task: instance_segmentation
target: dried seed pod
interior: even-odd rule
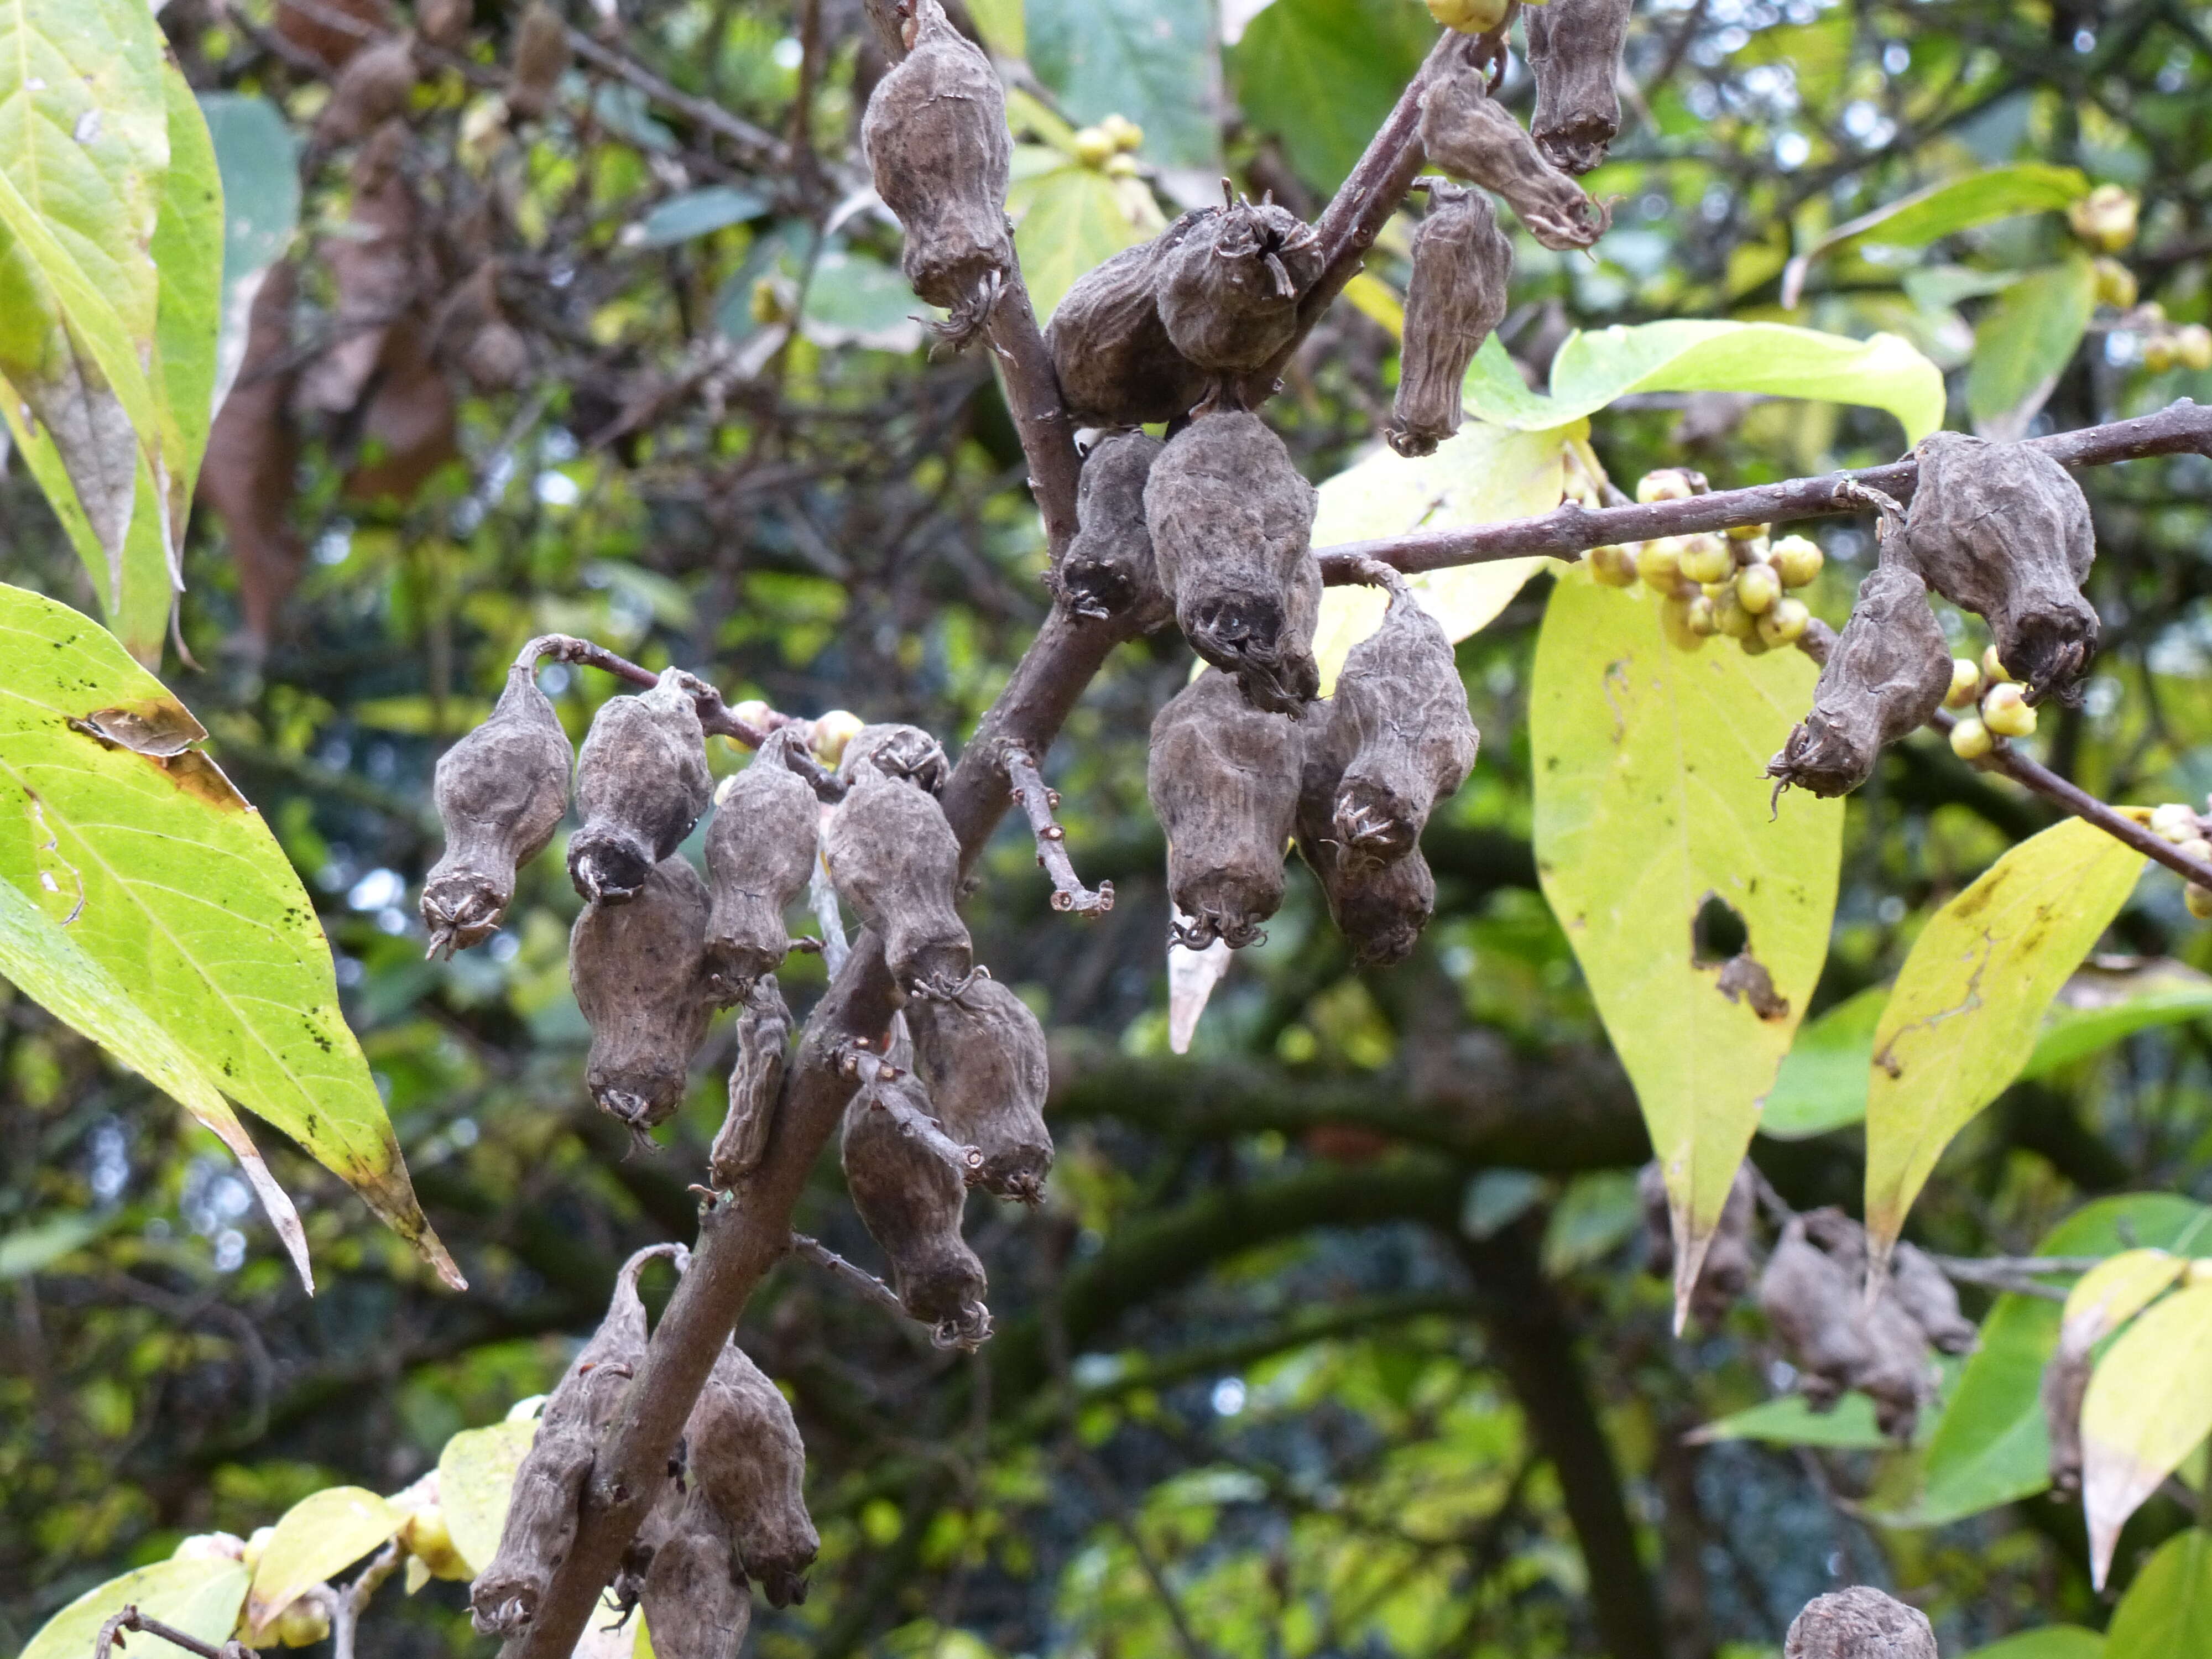
[[[525,1629],[533,1619],[552,1576],[574,1540],[583,1482],[589,1474],[599,1435],[614,1414],[630,1378],[643,1361],[647,1341],[646,1316],[635,1284],[645,1262],[662,1255],[683,1261],[682,1246],[656,1245],[634,1254],[620,1269],[606,1316],[594,1335],[583,1346],[546,1401],[536,1437],[516,1474],[507,1514],[495,1558],[472,1583],[471,1599],[476,1630],[507,1637]]]
[[[774,973],[791,947],[784,921],[785,908],[806,890],[816,861],[821,812],[814,791],[785,761],[785,753],[799,742],[789,728],[772,735],[747,767],[722,785],[705,848],[713,902],[704,940],[712,992],[719,1002],[742,1000],[757,979]]]
[[[1757,1206],[1755,1176],[1748,1164],[1740,1165],[1712,1235],[1690,1302],[1692,1311],[1708,1329],[1719,1326],[1734,1304],[1753,1283],[1754,1263],[1752,1236]],[[1672,1278],[1674,1264],[1672,1220],[1663,1171],[1656,1159],[1639,1172],[1638,1188],[1647,1246],[1644,1268],[1656,1278]]]
[[[1170,340],[1180,356],[1212,374],[1223,375],[1260,369],[1296,337],[1299,300],[1320,276],[1324,260],[1317,234],[1293,213],[1269,201],[1255,205],[1240,199],[1202,214],[1161,261],[1156,305]]]
[[[495,933],[513,898],[517,871],[546,848],[567,807],[572,749],[550,702],[538,687],[532,665],[516,665],[489,719],[441,757],[434,772],[434,793],[446,835],[446,849],[426,878],[420,903],[433,954],[477,945]]]
[[[655,687],[638,696],[612,697],[600,707],[578,755],[576,787],[582,824],[568,845],[568,868],[576,890],[587,900],[620,905],[638,891],[652,866],[674,852],[708,807],[712,788],[690,677],[674,668],[664,672]]]
[[[1486,193],[1438,182],[1430,187],[1430,210],[1416,233],[1405,316],[1401,374],[1388,440],[1397,453],[1408,457],[1425,456],[1459,429],[1463,414],[1463,381],[1474,357],[1505,315],[1512,258],[1510,241],[1497,226],[1493,207]]]
[[[928,1117],[931,1107],[917,1082],[907,1073],[884,1078],[872,1066],[870,1075],[846,1108],[840,1155],[855,1211],[891,1263],[893,1286],[909,1315],[949,1334],[975,1330],[986,1322],[984,1269],[960,1232],[965,1201],[965,1179],[942,1155],[906,1133],[894,1104]]]
[[[736,1569],[730,1523],[701,1490],[695,1487],[687,1496],[672,1491],[666,1500],[674,1512],[657,1530],[639,1592],[655,1659],[735,1659],[750,1624],[751,1603],[744,1580]]]
[[[981,1183],[995,1194],[1033,1204],[1040,1201],[1054,1147],[1042,1113],[1049,1083],[1046,1038],[1037,1018],[1016,994],[996,980],[980,976],[957,998],[916,1003],[908,1012],[915,1055],[915,1069],[954,1141],[981,1150]]]
[[[1801,786],[1824,798],[1840,795],[1857,787],[1870,776],[1881,748],[1901,738],[1932,718],[1951,684],[1951,659],[1921,576],[1886,547],[1877,567],[1862,581],[1851,615],[1816,683],[1814,708],[1766,769],[1783,786]]]
[[[1200,216],[1189,212],[1152,240],[1116,254],[1078,279],[1052,313],[1046,337],[1070,417],[1077,425],[1124,428],[1179,419],[1208,394],[1207,374],[1178,352],[1169,335],[1156,298],[1173,254]]]
[[[1193,921],[1182,930],[1182,944],[1199,951],[1218,937],[1237,949],[1252,943],[1283,900],[1285,848],[1295,828],[1303,761],[1299,726],[1284,717],[1250,707],[1228,676],[1209,669],[1165,705],[1152,723],[1147,775],[1148,796],[1169,842],[1169,885],[1172,902]]]
[[[939,0],[904,0],[899,9],[908,16],[909,54],[884,76],[868,100],[861,137],[878,193],[906,232],[902,269],[919,297],[951,313],[943,331],[948,339],[963,343],[984,326],[1014,258],[1005,210],[1012,152],[1003,88],[989,60],[951,25]]]
[[[1145,490],[1146,518],[1162,586],[1174,599],[1177,620],[1194,649],[1208,662],[1234,674],[1254,708],[1297,714],[1318,690],[1319,673],[1311,650],[1311,624],[1300,629],[1296,588],[1316,579],[1309,540],[1318,497],[1292,463],[1282,440],[1251,413],[1223,410],[1200,416],[1170,441],[1153,464]]]
[[[1420,134],[1429,158],[1437,167],[1503,197],[1533,236],[1546,248],[1562,250],[1589,247],[1609,225],[1610,214],[1549,161],[1512,115],[1489,96],[1482,70],[1462,62],[1435,80],[1423,95]]]
[[[1938,1648],[1927,1615],[1869,1586],[1856,1586],[1820,1596],[1807,1604],[1790,1626],[1785,1641],[1784,1659],[1937,1659]]]
[[[726,1115],[710,1148],[709,1175],[717,1189],[728,1189],[764,1157],[787,1063],[787,1050],[792,1019],[774,973],[763,975],[752,982],[736,1024],[737,1057],[728,1080]]]
[[[1851,1289],[1868,1351],[1865,1358],[1839,1377],[1845,1385],[1861,1389],[1874,1400],[1878,1426],[1893,1439],[1910,1440],[1919,1408],[1933,1395],[1928,1337],[1898,1297],[1894,1284],[1887,1285],[1872,1307],[1866,1307],[1858,1294],[1864,1284],[1868,1263],[1866,1234],[1862,1224],[1832,1206],[1806,1212],[1798,1221],[1806,1237],[1835,1264]],[[1922,1256],[1919,1264],[1933,1273],[1933,1264]]]
[[[1620,129],[1620,110],[1617,88],[1626,33],[1632,9],[1631,0],[1552,0],[1523,14],[1528,58],[1537,92],[1530,131],[1540,151],[1552,164],[1570,175],[1585,174],[1601,164]]]
[[[686,860],[673,855],[652,866],[635,899],[619,906],[600,899],[586,905],[572,929],[568,968],[579,1006],[592,1032],[586,1080],[594,1103],[640,1137],[673,1114],[684,1094],[689,1065],[706,1033],[714,1006],[707,975],[704,935],[710,907],[706,884]]]
[[[1459,789],[1474,766],[1480,741],[1449,638],[1406,584],[1396,584],[1379,628],[1350,650],[1335,688],[1330,717],[1332,750],[1348,757],[1331,804],[1334,836],[1347,872],[1392,861],[1413,852],[1434,805]]]
[[[556,10],[543,0],[533,0],[517,27],[505,100],[511,114],[518,119],[537,119],[544,116],[561,77],[569,65],[570,53],[565,25]]]
[[[324,143],[345,144],[357,142],[405,108],[416,82],[412,36],[404,35],[378,40],[350,56],[334,82],[330,99],[316,119],[315,137]]]
[[[1913,1245],[1900,1243],[1893,1249],[1887,1294],[1893,1295],[1936,1349],[1947,1354],[1960,1355],[1972,1352],[1978,1344],[1978,1328],[1961,1313],[1955,1288],[1930,1256]]]
[[[1800,1389],[1815,1412],[1832,1409],[1843,1391],[1875,1362],[1875,1350],[1862,1313],[1857,1292],[1843,1267],[1808,1238],[1803,1218],[1792,1219],[1778,1240],[1759,1284],[1759,1301],[1774,1333],[1784,1345],[1801,1376]]]
[[[936,799],[914,785],[869,764],[857,768],[851,787],[824,828],[823,848],[836,890],[883,941],[887,962],[896,983],[913,997],[953,995],[968,983],[973,970],[972,940],[955,907],[959,879],[959,845]]]
[[[2068,1342],[2062,1334],[2061,1343],[2046,1363],[2040,1382],[2039,1397],[2045,1420],[2050,1447],[2049,1470],[2053,1490],[2068,1497],[2079,1492],[2083,1465],[2083,1451],[2081,1425],[2081,1410],[2094,1368],[2094,1346]]]
[[[805,1449],[790,1407],[781,1391],[733,1342],[726,1342],[685,1426],[689,1480],[722,1518],[744,1575],[760,1583],[771,1605],[779,1607],[806,1599],[806,1572],[818,1553],[819,1538],[804,1501]]]
[[[1321,882],[1332,921],[1352,948],[1354,962],[1363,967],[1391,967],[1408,957],[1435,909],[1436,888],[1432,872],[1419,849],[1385,865],[1354,864],[1340,854],[1334,842],[1300,837],[1299,851]]]
[[[938,793],[951,770],[951,763],[941,744],[927,731],[909,725],[886,723],[864,726],[846,742],[838,767],[839,777],[849,785],[866,764],[884,776],[908,781],[931,795]]]
[[[1126,616],[1139,632],[1152,632],[1172,618],[1173,604],[1162,586],[1146,516],[1145,488],[1152,464],[1164,447],[1159,441],[1139,431],[1109,435],[1094,446],[1084,461],[1078,484],[1078,533],[1068,546],[1056,574],[1057,590],[1073,615],[1103,620]]]
[[[2025,683],[2032,704],[2049,696],[2075,705],[2100,635],[2099,616],[2081,592],[2096,554],[2088,506],[2078,484],[2058,463],[2024,443],[1995,443],[1948,431],[1925,438],[1915,452],[1920,469],[1905,531],[1906,555],[1934,592],[1989,621],[1999,660],[2012,678]]]

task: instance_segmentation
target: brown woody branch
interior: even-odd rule
[[[517,653],[516,665],[529,665],[549,658],[558,662],[596,667],[644,688],[657,685],[661,676],[591,641],[568,635],[551,635],[533,637]],[[771,711],[762,729],[738,719],[727,708],[718,688],[688,673],[683,678],[693,694],[697,714],[706,734],[727,736],[751,749],[760,748],[769,732],[795,722],[788,716]]]
[[[1026,749],[1010,744],[1002,752],[1013,799],[1022,806],[1030,823],[1037,849],[1037,860],[1054,882],[1053,909],[1087,915],[1103,915],[1113,908],[1115,896],[1112,882],[1105,881],[1095,890],[1085,887],[1076,874],[1066,847],[1065,830],[1052,816],[1060,797],[1048,787]]]
[[[110,1659],[111,1650],[125,1648],[119,1638],[124,1632],[149,1633],[202,1659],[252,1659],[252,1650],[234,1640],[217,1647],[164,1623],[142,1614],[135,1605],[129,1605],[102,1625],[96,1637],[93,1659]]]

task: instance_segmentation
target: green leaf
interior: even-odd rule
[[[1316,545],[1392,537],[1413,531],[1492,522],[1550,511],[1563,497],[1565,445],[1584,436],[1586,427],[1526,432],[1470,423],[1426,457],[1409,460],[1381,446],[1321,485],[1313,538]],[[1565,569],[1563,562],[1540,556],[1420,573],[1408,579],[1411,587],[1454,641],[1468,637],[1494,619],[1533,575],[1546,568]],[[1381,589],[1347,585],[1325,590],[1314,646],[1326,696],[1352,646],[1378,627],[1388,599]]]
[[[1018,59],[1026,57],[1027,41],[1024,0],[967,0],[969,13],[988,50],[995,56]]]
[[[896,269],[872,256],[833,245],[825,248],[816,263],[808,286],[801,320],[802,330],[811,341],[827,347],[854,345],[904,354],[921,349],[927,333],[923,317],[929,314]]]
[[[2144,1565],[2116,1609],[2106,1637],[2103,1659],[2179,1659],[2179,1656],[2212,1653],[2212,1531],[2192,1527],[2167,1540]]]
[[[1816,1446],[1837,1449],[1881,1450],[1891,1444],[1876,1425],[1872,1399],[1856,1390],[1844,1392],[1832,1412],[1814,1413],[1802,1395],[1789,1394],[1718,1419],[1694,1431],[1689,1437],[1695,1444],[1727,1440],[1749,1440],[1777,1444]]]
[[[2044,404],[2081,343],[2094,310],[2094,278],[2089,258],[2078,253],[2061,264],[2031,271],[2004,291],[1982,317],[1975,330],[1975,349],[1966,386],[1967,404],[1978,434],[1994,440],[2017,441]]]
[[[405,1514],[371,1490],[356,1486],[338,1486],[313,1492],[292,1507],[277,1522],[254,1569],[246,1607],[248,1626],[258,1632],[305,1590],[335,1576],[390,1540],[405,1521]]]
[[[1535,851],[1541,886],[1571,942],[1610,1038],[1633,1082],[1674,1206],[1679,1304],[1682,1304],[1826,955],[1838,878],[1843,811],[1839,801],[1793,800],[1776,821],[1764,769],[1809,702],[1817,670],[1801,653],[1780,650],[1754,659],[1725,641],[1695,653],[1679,651],[1663,638],[1656,601],[1599,586],[1580,567],[1559,577],[1540,633],[1530,702]],[[1748,941],[1730,964],[1698,959],[1696,929],[1701,909],[1716,898],[1741,917]]]
[[[88,1659],[100,1628],[110,1618],[133,1604],[143,1614],[213,1646],[228,1639],[235,1626],[250,1576],[241,1563],[229,1559],[201,1557],[157,1562],[110,1580],[70,1602],[43,1626],[22,1650],[17,1659]],[[130,1636],[125,1651],[131,1659],[185,1659],[185,1650],[153,1636],[141,1633]]]
[[[1008,210],[1017,220],[1016,248],[1036,315],[1045,320],[1077,279],[1111,256],[1153,235],[1164,226],[1148,191],[1125,191],[1102,171],[1072,163],[1018,180],[1009,192]]]
[[[33,878],[52,910],[15,885],[0,861],[0,975],[13,982],[51,1012],[167,1092],[234,1151],[309,1293],[313,1288],[305,1234],[293,1204],[275,1181],[207,1068],[142,1008],[123,982],[80,949],[69,919],[85,894],[64,866],[41,868]]]
[[[1642,1210],[1633,1173],[1616,1170],[1586,1173],[1571,1182],[1549,1215],[1541,1246],[1541,1264],[1547,1274],[1560,1278],[1607,1255],[1640,1225]]]
[[[283,1129],[349,1183],[458,1289],[460,1278],[421,1212],[368,1067],[338,1008],[331,957],[310,900],[267,826],[195,743],[204,732],[173,696],[90,619],[40,595],[0,585],[0,878],[34,902],[70,896],[65,928],[79,951],[131,989],[131,999],[239,1103]]]
[[[2101,1590],[2124,1522],[2212,1431],[2212,1283],[2191,1284],[2150,1306],[2123,1330],[2097,1364],[2081,1407],[2083,1505],[2088,1528],[2094,1583]],[[2212,1641],[2212,1596],[2207,1596],[2205,1637]],[[2210,1651],[2182,1646],[2166,1652]]]
[[[1898,336],[1878,332],[1865,341],[1773,323],[1675,319],[1571,334],[1553,361],[1549,396],[1529,392],[1497,336],[1487,338],[1469,372],[1466,387],[1467,408],[1486,422],[1527,428],[1556,426],[1587,416],[1628,394],[1652,391],[1736,391],[1858,404],[1885,410],[1900,420],[1908,446],[1941,425],[1946,403],[1942,374],[1936,365]]]
[[[250,308],[268,269],[287,252],[297,227],[301,198],[294,132],[276,107],[264,97],[235,93],[211,92],[200,95],[200,106],[215,152],[222,185],[223,214],[221,326],[216,349],[216,377],[211,407],[218,410],[243,364]]]
[[[71,1212],[0,1235],[0,1282],[21,1278],[41,1270],[105,1232],[115,1218],[114,1212]]]
[[[634,238],[625,237],[625,244],[646,250],[674,246],[765,215],[773,206],[768,198],[757,192],[726,185],[714,185],[676,194],[659,202],[639,223]]]
[[[2023,1078],[2038,1078],[2069,1065],[2141,1030],[2212,1015],[2212,978],[2184,963],[2168,959],[2153,959],[2131,969],[2106,969],[2086,963],[2063,986],[2046,1017],[2034,1049],[2021,1073]]]
[[[1228,58],[1237,102],[1249,125],[1278,137],[1297,173],[1320,192],[1331,193],[1342,183],[1437,39],[1433,21],[1406,0],[1276,0],[1250,21]]]
[[[1869,1097],[1865,1215],[1874,1257],[1884,1261],[1911,1206],[1951,1138],[2018,1075],[2048,1003],[2131,894],[2144,862],[2142,855],[2085,821],[2069,819],[2013,848],[1929,921],[1905,962],[1876,1030]]]
[[[1058,96],[1062,110],[1077,123],[1093,124],[1118,112],[1144,128],[1146,155],[1161,166],[1219,171],[1221,88],[1213,9],[1207,0],[1028,0],[1025,15],[1030,61],[1040,79]]]
[[[1962,230],[2020,214],[2062,209],[2088,192],[2088,180],[2077,169],[2030,163],[1982,170],[1966,177],[1929,185],[1826,233],[1790,263],[1783,281],[1782,304],[1787,309],[1797,306],[1805,276],[1813,261],[1848,243],[1862,241],[1899,247],[1918,247]]]
[[[2104,1659],[2106,1637],[2098,1632],[2081,1626],[2053,1626],[2022,1632],[1973,1650],[1965,1659]]]
[[[1782,1139],[1806,1139],[1859,1121],[1865,1116],[1874,1034],[1889,994],[1887,986],[1875,986],[1861,991],[1802,1028],[1769,1095],[1760,1125],[1762,1133]]]
[[[439,1498],[455,1548],[473,1570],[481,1573],[495,1555],[504,1522],[514,1476],[535,1437],[538,1425],[535,1419],[522,1418],[456,1433],[447,1442],[439,1457]]]

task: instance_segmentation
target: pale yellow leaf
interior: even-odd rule
[[[2099,1263],[2075,1283],[2063,1306],[2061,1344],[2082,1353],[2142,1311],[2181,1277],[2189,1263],[2160,1249],[2141,1249],[2122,1252]]]
[[[156,1562],[103,1583],[70,1602],[46,1624],[22,1650],[18,1659],[89,1659],[100,1626],[127,1606],[136,1605],[143,1614],[213,1645],[227,1639],[234,1627],[248,1583],[248,1571],[239,1561],[218,1557],[198,1557]],[[143,1632],[128,1638],[128,1659],[185,1659],[185,1650]]]
[[[2089,1384],[2082,1407],[2083,1500],[2089,1535],[2094,1583],[2102,1589],[2122,1526],[2212,1430],[2212,1283],[2190,1285],[2145,1312],[2118,1337],[2100,1362]]]
[[[248,1626],[258,1632],[304,1591],[340,1572],[388,1540],[404,1522],[405,1515],[383,1497],[365,1488],[342,1486],[312,1493],[280,1518],[255,1568],[247,1607]]]
[[[440,1501],[456,1551],[479,1574],[495,1555],[503,1526],[514,1476],[536,1436],[538,1421],[526,1417],[457,1433],[449,1439],[439,1457]]]

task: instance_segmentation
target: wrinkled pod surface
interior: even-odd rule
[[[648,871],[675,851],[708,808],[712,787],[690,677],[674,668],[664,672],[657,686],[638,695],[613,696],[600,707],[577,757],[576,784],[582,824],[568,845],[568,869],[578,894],[588,901],[617,905],[629,901],[644,886]]]
[[[980,975],[956,998],[915,1003],[908,1012],[915,1053],[915,1071],[953,1141],[978,1148],[984,1155],[980,1183],[996,1195],[1035,1204],[1041,1200],[1054,1150],[1042,1113],[1050,1080],[1046,1038],[1038,1019],[1019,997],[995,979]]]
[[[1220,938],[1237,949],[1255,942],[1283,900],[1285,848],[1295,827],[1302,775],[1302,726],[1281,715],[1250,707],[1231,677],[1208,669],[1161,709],[1152,725],[1147,771],[1148,796],[1168,840],[1169,886],[1172,903],[1191,920],[1183,943],[1195,951]]]
[[[715,1005],[707,969],[704,938],[710,903],[705,884],[687,860],[677,854],[653,865],[632,901],[617,905],[601,899],[586,905],[572,929],[568,967],[578,1004],[592,1032],[585,1078],[593,1102],[640,1136],[669,1117],[682,1100],[690,1062],[706,1034]]]
[[[434,773],[434,794],[446,836],[445,850],[426,878],[420,903],[433,955],[475,945],[495,933],[513,898],[517,871],[548,846],[567,808],[573,750],[553,706],[536,684],[534,665],[516,665],[490,717],[440,757]]]

